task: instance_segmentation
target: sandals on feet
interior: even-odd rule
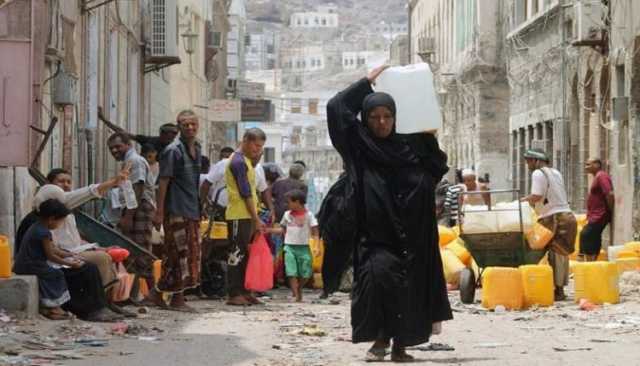
[[[406,353],[407,352],[404,349],[400,350],[393,350],[391,353],[391,358],[392,362],[401,363],[408,363],[413,362],[415,361],[414,357]]]
[[[67,320],[71,318],[71,314],[67,312],[65,312],[61,313],[53,310],[41,309],[40,314],[47,318],[47,319],[56,321],[61,320]]]
[[[383,362],[385,358],[389,353],[388,348],[376,347],[371,347],[367,352],[365,357],[365,361],[368,362]]]

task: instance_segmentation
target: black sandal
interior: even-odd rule
[[[410,363],[415,361],[414,357],[406,353],[406,350],[403,348],[395,348],[395,346],[391,353],[391,360],[392,362],[401,363]]]
[[[388,355],[389,354],[388,347],[371,347],[367,352],[365,358],[365,362],[383,362],[387,354]]]

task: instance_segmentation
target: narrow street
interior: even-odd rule
[[[13,350],[21,355],[24,363],[19,363],[20,357],[0,358],[1,365],[92,365],[96,366],[145,365],[228,365],[251,366],[364,365],[363,356],[368,346],[350,344],[349,301],[347,294],[339,294],[327,300],[317,300],[318,293],[309,291],[303,304],[288,303],[288,291],[275,290],[265,306],[232,309],[219,301],[191,301],[202,313],[195,315],[153,310],[136,320],[128,321],[129,328],[124,335],[116,335],[111,324],[97,325],[78,321],[64,322],[4,323],[0,329],[0,348],[5,352]],[[478,304],[466,306],[457,301],[457,292],[452,292],[450,297],[454,308],[454,321],[446,323],[443,334],[432,339],[431,345],[423,345],[412,350],[419,364],[488,365],[634,365],[640,356],[637,345],[640,340],[640,287],[635,276],[634,283],[622,284],[622,302],[617,305],[607,305],[591,312],[582,311],[571,301],[557,303],[554,307],[502,313],[488,312]],[[45,350],[48,343],[54,351]],[[437,348],[455,349],[446,351]]]

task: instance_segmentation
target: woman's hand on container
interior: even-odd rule
[[[391,67],[388,65],[382,65],[375,68],[368,74],[367,78],[370,83],[370,84],[375,85],[376,80],[382,72],[384,72],[387,68]]]

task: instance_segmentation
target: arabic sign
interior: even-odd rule
[[[241,121],[248,121],[269,122],[273,120],[272,105],[270,100],[262,100],[242,99],[242,106]]]
[[[210,121],[217,122],[231,122],[240,121],[241,117],[241,104],[239,100],[213,99],[210,103],[208,116]]]
[[[264,99],[265,95],[265,83],[251,82],[244,80],[237,80],[237,92],[238,98],[243,99],[251,99],[255,100]]]

